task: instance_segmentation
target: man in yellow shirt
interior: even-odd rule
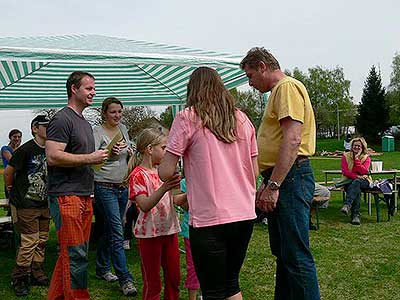
[[[308,94],[303,84],[295,79],[285,75],[280,69],[280,65],[273,55],[263,48],[251,48],[241,63],[241,68],[245,71],[249,81],[249,85],[263,93],[271,92],[258,133],[258,145],[259,151],[258,162],[264,181],[257,193],[256,205],[262,210],[267,212],[271,252],[277,259],[275,299],[315,300],[320,299],[320,295],[315,265],[309,245],[309,216],[315,185],[312,169],[308,157],[314,154],[316,138],[315,118]]]

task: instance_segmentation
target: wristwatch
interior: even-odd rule
[[[268,180],[267,185],[267,187],[271,190],[279,190],[280,186],[281,185],[277,182],[276,181]]]

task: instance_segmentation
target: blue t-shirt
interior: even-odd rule
[[[186,238],[189,238],[189,212],[185,210],[184,213],[183,218],[181,222],[181,230],[180,235]],[[186,180],[185,178],[180,181],[180,188],[182,192],[186,193]]]
[[[12,155],[13,153],[13,149],[8,145],[6,145],[1,147],[1,154],[3,166],[4,170],[8,164],[8,162],[4,155],[4,152],[7,151],[11,153]]]

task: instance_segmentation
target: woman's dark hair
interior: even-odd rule
[[[16,134],[21,134],[22,136],[22,132],[18,129],[12,129],[9,133],[8,137],[9,137],[10,140],[12,136]]]
[[[103,100],[101,111],[101,116],[103,121],[104,121],[104,117],[107,111],[109,106],[114,103],[115,104],[119,104],[123,110],[123,105],[121,101],[115,97],[107,97],[107,98]]]

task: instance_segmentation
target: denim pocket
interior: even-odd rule
[[[314,177],[312,172],[308,173],[306,173],[301,175],[301,186],[303,195],[303,199],[309,203],[311,206],[311,204],[313,200],[313,196],[315,188],[315,186]]]

